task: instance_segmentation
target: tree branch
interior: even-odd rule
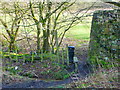
[[[6,39],[9,43],[10,42],[9,39],[5,36],[6,35],[2,33],[2,34]]]
[[[1,19],[0,20],[0,21],[5,28],[6,32],[8,33],[9,37],[11,37],[11,33],[10,32],[8,29],[8,27],[6,23]]]
[[[107,3],[112,4],[116,6],[120,7],[120,2],[104,2]]]

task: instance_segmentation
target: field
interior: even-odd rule
[[[91,24],[92,18],[93,17],[85,17],[82,22],[81,22],[75,26],[74,26],[66,33],[65,37],[68,38],[72,38],[78,40],[82,40],[89,41],[90,37]]]
[[[71,28],[66,34],[66,38],[71,38],[79,40],[89,40],[90,38],[90,24],[78,24],[78,25]]]

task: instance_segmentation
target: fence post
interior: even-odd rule
[[[64,64],[64,49],[62,47],[62,64]]]
[[[67,62],[66,60],[67,65],[69,65],[69,61],[68,52],[68,44],[66,44],[66,50]]]

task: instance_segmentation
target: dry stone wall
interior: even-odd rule
[[[91,31],[90,39],[89,50],[89,55],[88,60],[93,63],[99,65],[96,63],[100,62],[106,64],[110,62],[119,61],[120,61],[120,10],[110,10],[106,11],[98,11],[94,13],[92,22]]]

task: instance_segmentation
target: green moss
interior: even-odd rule
[[[119,34],[120,30],[119,32],[120,24],[119,26],[120,22],[120,19],[117,18],[120,18],[120,17],[116,17],[118,16],[114,14],[118,14],[113,12],[118,12],[118,10],[113,10],[109,11],[101,11],[94,13],[92,24],[91,33],[90,44],[89,59],[91,63],[95,65],[99,65],[99,64],[103,66],[104,67],[112,67],[113,65],[114,64],[110,63],[110,60],[113,60],[114,58],[114,61],[118,61],[118,49],[120,49],[120,48],[117,43],[119,38],[118,32]],[[114,17],[110,16],[108,18],[108,14],[110,14],[114,16],[117,16],[113,18]],[[104,59],[106,58],[104,57],[108,57],[108,60]],[[107,14],[102,14],[105,13]],[[109,60],[109,62],[106,61],[108,61]]]

